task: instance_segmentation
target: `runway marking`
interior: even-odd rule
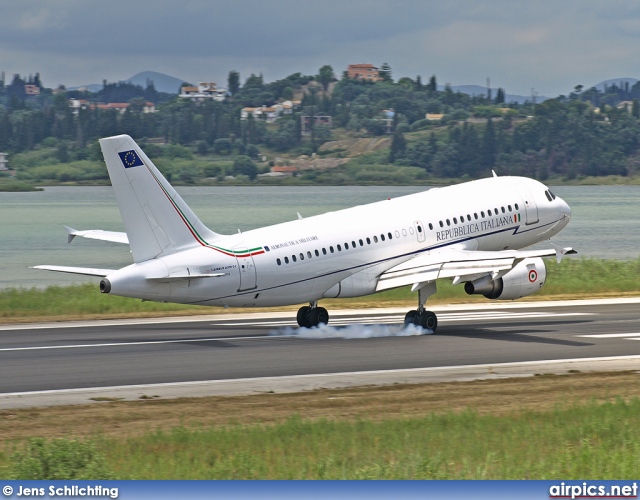
[[[249,340],[254,339],[272,339],[290,337],[295,337],[295,335],[290,336],[270,337],[266,335],[262,336],[227,337],[190,339],[174,340],[152,341],[129,342],[113,343],[89,344],[67,345],[43,346],[16,347],[12,348],[0,348],[0,352],[22,351],[39,350],[67,349],[101,347],[112,347],[163,344],[190,343],[216,341]]]
[[[67,394],[80,394],[86,404],[86,394],[116,391],[182,388],[205,386],[217,386],[239,384],[272,383],[283,382],[289,385],[294,381],[308,380],[318,382],[320,388],[333,380],[339,380],[343,383],[337,387],[349,387],[344,383],[345,377],[367,376],[364,381],[350,386],[371,385],[372,381],[369,377],[373,375],[392,376],[407,376],[443,372],[457,372],[463,374],[463,380],[469,380],[469,372],[474,370],[483,376],[473,378],[485,378],[489,371],[495,374],[514,374],[506,371],[510,369],[531,368],[523,374],[530,376],[540,372],[545,365],[569,365],[564,368],[575,366],[581,368],[583,363],[633,362],[640,361],[640,355],[614,356],[586,358],[571,358],[499,363],[493,363],[469,365],[452,365],[431,367],[376,370],[290,375],[188,381],[184,382],[172,382],[79,388],[0,393],[0,401],[33,396],[57,396]],[[257,388],[253,386],[244,391],[238,390],[236,394],[253,393],[257,390],[282,389],[271,385]],[[317,389],[319,386],[315,386],[286,392],[298,392],[302,390]],[[586,366],[584,370],[595,371],[593,367]],[[390,384],[390,379],[385,379],[381,384]],[[556,369],[545,373],[559,373]],[[397,380],[406,383],[406,379],[402,378]]]
[[[218,341],[261,340],[284,339],[289,338],[296,339],[304,339],[298,334],[281,334],[279,335],[268,335],[246,336],[204,338],[190,339],[155,340],[132,342],[119,342],[88,344],[59,345],[0,348],[0,352],[32,351],[39,350],[71,349],[154,345],[187,343],[196,343]],[[440,321],[471,321],[479,319],[506,319],[540,317],[581,316],[593,313],[561,313],[557,314],[538,312],[531,313],[511,313],[467,315],[463,318],[459,313],[441,315]],[[397,324],[401,326],[404,316],[396,316],[394,317],[382,318],[370,323],[363,322],[361,318],[351,318],[331,322],[331,326],[349,326],[355,324],[370,325],[385,324]],[[298,327],[291,321],[255,321],[253,322],[225,323],[213,323],[212,326],[271,326]]]
[[[519,313],[504,312],[497,313],[493,312],[489,313],[458,313],[438,314],[438,322],[467,321],[494,319],[514,319],[586,316],[594,315],[596,313],[551,313],[541,312]],[[263,321],[258,320],[254,321],[224,322],[211,323],[212,326],[296,326],[294,320],[267,320]],[[330,321],[330,326],[343,326],[353,324],[369,324],[374,322],[364,322],[362,317],[355,318],[340,318]],[[376,318],[375,319],[375,324],[398,324],[402,323],[404,319],[404,315],[392,316]]]
[[[640,333],[612,333],[610,334],[594,334],[576,335],[576,337],[595,338],[622,338],[628,340],[640,340]]]

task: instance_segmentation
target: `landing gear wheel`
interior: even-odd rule
[[[408,325],[415,324],[415,319],[418,315],[418,311],[416,310],[409,310],[405,316],[404,321],[404,326],[407,327]]]
[[[317,326],[322,323],[323,324],[328,324],[329,318],[328,312],[325,308],[317,307],[313,309],[312,308],[308,316],[309,322],[312,326]]]
[[[417,325],[421,326],[422,328],[431,330],[435,333],[437,326],[437,317],[435,313],[431,311],[424,311],[414,318]]]
[[[312,309],[310,306],[303,306],[298,310],[297,317],[297,322],[300,327],[310,328],[312,326],[309,320],[310,320],[309,316]]]

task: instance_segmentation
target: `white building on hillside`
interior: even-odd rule
[[[185,85],[181,87],[181,91],[178,97],[190,99],[197,101],[203,101],[208,99],[212,99],[216,101],[222,101],[227,97],[228,93],[227,89],[222,88],[218,88],[216,82],[199,82],[198,87]]]
[[[8,170],[8,164],[7,153],[4,153],[0,152],[0,171],[4,171]]]

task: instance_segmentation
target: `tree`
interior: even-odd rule
[[[428,86],[428,90],[432,92],[436,92],[437,91],[437,87],[436,76],[434,75],[433,74],[430,78]]]
[[[393,82],[392,77],[392,70],[390,66],[387,62],[384,62],[381,67],[379,71],[380,77],[383,81],[391,83]]]
[[[418,91],[418,92],[423,90],[423,87],[420,75],[417,75],[415,83],[415,90]]]
[[[491,167],[495,165],[496,159],[496,138],[495,129],[491,117],[489,117],[486,126],[483,137],[482,152],[482,164],[487,167]]]
[[[247,156],[238,156],[233,163],[233,170],[236,175],[246,175],[252,180],[256,178],[258,171],[258,169],[254,162]]]
[[[634,98],[632,104],[631,115],[636,118],[640,118],[640,110],[638,98]]]
[[[323,88],[323,92],[326,94],[329,84],[335,79],[335,75],[333,70],[330,65],[325,65],[320,68],[318,75],[316,76],[317,80],[321,84]]]
[[[395,163],[396,160],[404,156],[406,149],[406,140],[401,132],[397,128],[393,135],[389,156],[389,163]]]
[[[229,92],[234,95],[239,91],[240,85],[240,75],[238,71],[233,70],[228,73],[228,82],[227,87]]]
[[[504,89],[500,88],[498,88],[495,100],[495,104],[504,104],[505,102],[505,93]]]

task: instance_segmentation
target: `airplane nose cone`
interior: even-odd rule
[[[567,203],[562,199],[556,196],[556,200],[559,204],[560,211],[563,216],[567,219],[571,219],[571,209]]]

